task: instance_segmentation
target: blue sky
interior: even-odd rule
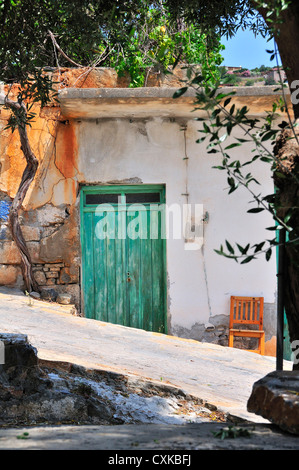
[[[271,54],[267,53],[265,49],[273,50],[274,46],[273,39],[269,42],[260,35],[259,34],[256,38],[252,32],[248,30],[242,31],[240,30],[234,38],[227,40],[223,37],[221,43],[227,48],[221,53],[224,58],[222,65],[229,66],[241,66],[250,69],[263,65],[272,67],[276,65],[276,59],[270,61]]]

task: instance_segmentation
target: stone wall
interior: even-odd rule
[[[229,330],[229,315],[219,315],[211,317],[210,318],[207,324],[196,323],[189,329],[177,326],[173,328],[173,334],[180,337],[192,339],[203,342],[218,344],[222,346],[228,346]],[[265,354],[269,356],[276,356],[276,312],[275,305],[271,304],[264,304],[264,318],[265,340]],[[234,347],[240,349],[253,350],[258,348],[258,338],[234,337]]]
[[[80,310],[80,290],[79,281],[80,277],[79,234],[78,214],[76,208],[67,205],[55,206],[47,204],[33,210],[24,211],[21,220],[21,228],[32,260],[34,276],[41,289],[41,295],[46,298],[50,295],[51,300],[55,300],[58,294],[70,294],[72,303]],[[20,255],[16,245],[12,238],[7,219],[7,215],[3,211],[0,215],[0,285],[23,287],[23,280],[20,265]]]

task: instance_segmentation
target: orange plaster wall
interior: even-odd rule
[[[17,190],[22,177],[23,172],[26,166],[25,160],[20,149],[20,144],[17,130],[15,133],[5,138],[6,142],[4,143],[6,157],[3,164],[1,174],[1,186],[7,192],[10,197],[14,197]]]
[[[277,338],[274,336],[271,338],[272,339],[265,342],[265,355],[267,356],[271,356],[276,357],[276,352]]]
[[[65,178],[71,178],[75,176],[77,172],[77,168],[78,148],[76,135],[75,130],[71,123],[65,124],[60,124],[57,136],[56,145],[56,155],[55,162],[56,166]]]
[[[84,175],[79,175],[77,162],[78,156],[78,147],[75,127],[72,122],[65,121],[60,112],[60,108],[54,102],[41,110],[36,104],[32,110],[36,115],[31,127],[27,127],[30,144],[35,155],[39,161],[39,165],[35,179],[29,189],[23,205],[24,209],[33,209],[47,203],[60,204],[63,200],[70,204],[75,203],[79,178],[84,181]],[[2,129],[0,148],[0,189],[12,198],[15,196],[21,180],[23,172],[26,166],[26,162],[20,147],[19,135],[17,129],[13,134],[9,129],[3,130],[10,114],[10,110],[2,109],[0,116],[0,129]],[[54,81],[60,81],[62,87],[98,88],[103,87],[107,88],[124,87],[129,85],[128,79],[124,77],[120,79],[115,71],[111,69],[104,70],[100,73],[87,69],[61,69],[61,74],[53,77]],[[15,101],[19,92],[19,85],[12,85],[8,96]],[[8,92],[7,86],[4,92]]]
[[[32,111],[36,113],[32,126],[27,128],[28,137],[33,152],[39,161],[39,165],[36,176],[29,189],[23,204],[24,209],[32,209],[51,202],[55,193],[55,200],[60,204],[63,200],[70,204],[75,202],[77,187],[76,176],[78,172],[77,167],[78,148],[75,130],[71,123],[61,123],[61,117],[60,108],[56,106],[48,106],[41,110],[39,106],[35,105]],[[0,115],[0,129],[2,129],[0,148],[0,189],[13,199],[19,186],[26,164],[24,156],[21,149],[18,131],[17,129],[12,133],[10,129],[4,130],[11,112],[3,108]],[[18,87],[14,86],[9,95],[11,99],[16,100]]]
[[[0,189],[12,198],[14,197],[18,189],[22,176],[24,170],[26,166],[26,161],[21,149],[19,134],[17,129],[12,133],[10,129],[4,130],[10,114],[9,110],[2,108],[0,116],[0,126],[3,130],[1,134],[1,148],[0,161],[1,165],[0,182]],[[41,164],[45,157],[49,148],[51,142],[55,137],[55,130],[56,124],[55,120],[48,117],[40,117],[40,107],[35,105],[32,111],[37,114],[31,126],[27,126],[27,131],[29,140],[33,153],[39,161],[39,166],[36,177],[29,189],[28,194],[25,200],[24,208],[26,208],[29,198],[37,183]],[[14,92],[10,99],[16,99]]]

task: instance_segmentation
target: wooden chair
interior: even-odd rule
[[[230,309],[229,338],[229,347],[233,347],[233,343],[234,337],[253,337],[259,339],[259,345],[257,350],[250,350],[251,352],[255,352],[264,355],[265,333],[263,329],[263,315],[264,297],[253,297],[231,296]],[[252,326],[256,325],[259,329],[244,329],[244,325]],[[236,329],[236,325],[242,326]]]

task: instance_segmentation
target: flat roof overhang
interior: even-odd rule
[[[58,93],[58,98],[63,116],[68,119],[93,119],[116,118],[182,117],[191,119],[197,117],[203,117],[207,114],[201,110],[196,109],[196,91],[190,87],[185,94],[178,98],[172,98],[175,92],[179,88],[146,87],[142,88],[66,88]],[[219,89],[219,93],[228,93],[235,92],[230,105],[235,104],[239,107],[248,106],[250,116],[264,116],[267,111],[271,111],[273,102],[281,95],[281,90],[275,91],[276,86],[264,86],[262,87],[224,87]],[[285,92],[288,103],[290,104],[290,94],[287,88]]]

